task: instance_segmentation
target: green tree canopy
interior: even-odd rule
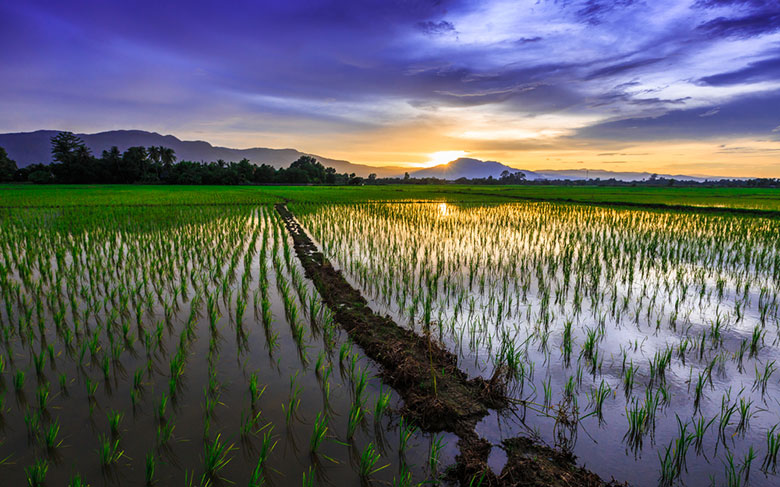
[[[12,181],[17,170],[17,165],[15,161],[9,158],[7,153],[4,148],[0,147],[0,182],[7,182]]]

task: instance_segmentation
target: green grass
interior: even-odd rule
[[[153,206],[182,205],[232,205],[273,203],[288,199],[300,202],[347,202],[421,200],[476,202],[503,202],[520,199],[567,201],[582,203],[671,205],[780,211],[780,189],[676,187],[580,187],[558,186],[479,186],[457,185],[403,185],[347,187],[277,186],[152,186],[130,185],[7,185],[0,185],[0,207],[37,207],[135,205]]]

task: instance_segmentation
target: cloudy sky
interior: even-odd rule
[[[60,129],[82,132],[137,128],[234,147],[288,147],[360,163],[383,165],[423,165],[442,159],[437,152],[494,160],[529,169],[563,169],[592,168],[698,174],[780,177],[780,0],[475,0],[459,1],[377,0],[263,1],[229,2],[192,0],[181,4],[162,1],[50,1],[0,2],[0,132]]]

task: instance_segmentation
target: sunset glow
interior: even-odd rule
[[[455,150],[456,151],[441,151],[430,154],[429,160],[422,164],[419,165],[422,167],[431,167],[447,163],[457,159],[464,156],[468,154],[468,152]]]

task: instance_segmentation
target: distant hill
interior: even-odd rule
[[[495,161],[483,161],[471,158],[460,158],[445,164],[410,172],[410,177],[421,178],[432,177],[442,179],[455,180],[461,178],[487,178],[491,176],[497,180],[505,170],[512,173],[521,172],[525,174],[528,180],[544,179],[536,173],[532,171],[519,170]]]
[[[403,169],[395,167],[376,167],[350,163],[349,161],[332,159],[313,154],[306,154],[294,149],[278,149],[262,148],[236,149],[214,146],[204,141],[183,141],[174,136],[138,130],[118,130],[89,134],[76,134],[81,138],[97,157],[105,150],[117,145],[121,152],[132,146],[164,146],[174,150],[178,160],[200,161],[211,162],[221,159],[227,162],[237,162],[244,158],[258,165],[264,163],[277,168],[285,167],[303,155],[311,155],[327,167],[333,167],[340,173],[353,173],[364,177],[371,173],[375,173],[380,177],[402,175]],[[0,134],[0,146],[5,148],[10,158],[16,161],[20,168],[36,163],[51,163],[51,150],[50,139],[60,131],[54,130],[41,130],[33,132]]]
[[[520,172],[525,174],[526,179],[530,181],[550,179],[568,180],[603,179],[614,179],[628,182],[644,180],[650,178],[652,174],[647,172],[616,172],[604,170],[577,169],[573,170],[537,170],[533,171],[517,169],[496,161],[483,161],[471,158],[460,158],[449,163],[410,172],[411,177],[420,178],[433,177],[442,179],[453,180],[461,178],[487,178],[491,176],[495,179],[499,178],[504,171],[515,173]],[[715,177],[709,177],[679,175],[657,174],[658,177],[673,178],[678,180],[701,181],[708,179],[720,179]]]
[[[574,170],[549,170],[537,171],[537,173],[548,179],[578,180],[593,179],[613,179],[629,182],[646,180],[650,178],[654,173],[644,172],[621,172],[604,170],[588,169],[578,169]],[[660,178],[702,182],[706,180],[716,180],[722,178],[713,176],[707,177],[702,176],[676,175],[655,173]],[[732,179],[742,179],[740,178],[729,178]]]

